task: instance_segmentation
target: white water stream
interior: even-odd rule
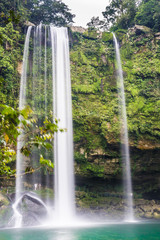
[[[21,78],[20,89],[19,108],[21,110],[25,107],[26,103],[26,94],[27,76],[28,57],[29,51],[29,44],[31,32],[32,27],[30,26],[28,29],[26,37],[24,50],[23,59],[23,65]],[[22,155],[20,151],[22,147],[24,144],[23,137],[23,133],[21,127],[22,125],[18,126],[20,127],[21,134],[19,136],[17,140],[17,152],[16,171],[16,175],[17,173],[16,182],[16,201],[18,200],[22,191],[21,172],[22,174],[23,168],[23,160],[24,156]],[[19,119],[22,120],[22,118]]]
[[[124,187],[125,197],[127,201],[127,208],[125,212],[125,217],[126,221],[134,221],[133,204],[133,197],[132,184],[131,173],[130,158],[130,154],[128,136],[127,118],[126,107],[125,95],[124,86],[123,73],[120,55],[119,45],[116,37],[114,33],[113,32],[113,36],[115,47],[116,56],[117,68],[117,80],[118,94],[119,104],[120,114],[121,120],[120,118],[121,124],[121,146],[123,162],[123,169],[124,175],[123,173],[124,181]]]
[[[54,148],[55,160],[55,208],[58,221],[73,221],[74,211],[75,211],[74,190],[74,185],[73,152],[73,138],[72,115],[71,90],[70,74],[69,53],[69,43],[67,29],[65,28],[56,28],[51,26],[52,53],[53,75],[54,111],[54,115],[58,119],[60,119],[58,126],[67,130],[64,132],[59,132],[55,134]]]

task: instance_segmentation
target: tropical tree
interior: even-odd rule
[[[26,20],[27,16],[27,11],[24,7],[24,1],[20,0],[12,0],[14,1],[6,0],[1,0],[0,3],[0,15],[1,19],[0,24],[1,26],[5,26],[7,23],[11,22],[16,25],[19,25],[20,22],[24,22]]]
[[[63,26],[73,22],[73,19],[75,15],[71,14],[71,13],[67,5],[62,2],[63,1],[57,0],[44,0],[46,1],[38,0],[27,0],[27,2],[25,5],[25,7],[29,10],[30,14],[29,20],[35,24],[39,24],[41,22],[45,24],[49,24],[51,23],[57,26]]]
[[[151,28],[155,31],[159,31],[160,29],[160,1],[158,0],[143,0],[139,6],[137,13],[135,17],[135,21],[137,24],[144,25]]]
[[[99,17],[92,17],[90,22],[88,23],[87,24],[88,27],[93,28],[99,29],[103,28],[104,21],[100,20]]]
[[[110,28],[112,26],[116,27],[114,28],[119,28],[126,29],[131,26],[134,25],[134,18],[136,14],[136,0],[111,0],[109,5],[106,8],[104,12],[102,12],[103,15],[105,20],[105,24],[106,28]]]

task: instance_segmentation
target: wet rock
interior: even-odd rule
[[[144,214],[144,218],[151,219],[153,218],[153,216],[151,212],[148,212]]]
[[[153,218],[156,219],[160,219],[160,213],[156,212],[153,213]]]

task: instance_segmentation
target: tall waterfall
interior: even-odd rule
[[[55,28],[51,26],[52,53],[53,75],[54,111],[54,116],[60,119],[59,126],[61,128],[66,129],[66,132],[59,132],[55,134],[54,150],[55,162],[55,207],[59,221],[65,221],[73,218],[74,210],[74,192],[73,159],[73,138],[72,115],[71,93],[70,72],[69,56],[68,37],[67,28]]]
[[[24,144],[24,134],[21,128],[22,125],[20,124],[20,130],[21,132],[17,140],[17,150],[16,169],[16,176],[17,174],[16,181],[16,191],[15,202],[17,203],[21,195],[22,189],[23,189],[22,184],[22,180],[21,175],[22,173],[25,169],[24,163],[25,161],[25,157],[22,155],[21,150]],[[27,75],[27,67],[28,63],[29,47],[29,43],[31,32],[32,27],[30,26],[28,29],[25,42],[23,57],[23,65],[21,78],[20,89],[19,105],[19,109],[21,110],[25,107],[26,103],[26,95]],[[21,226],[22,218],[21,214],[15,209],[15,225],[16,227],[20,227]],[[16,205],[17,204],[13,205],[13,209],[14,209]],[[22,117],[20,117],[20,120],[22,120]]]
[[[128,136],[127,117],[126,110],[125,93],[124,88],[123,73],[120,55],[119,45],[116,37],[114,33],[113,32],[113,36],[115,47],[116,58],[117,66],[117,80],[118,92],[119,104],[120,114],[121,120],[120,118],[121,124],[121,147],[123,163],[123,169],[124,187],[125,197],[127,201],[127,209],[125,212],[125,217],[127,221],[131,221],[134,220],[133,205],[133,197],[132,186],[131,173],[130,158],[130,154]]]
[[[54,184],[50,184],[50,176],[46,176],[46,184],[54,185],[54,200],[52,206],[55,210],[56,221],[61,223],[73,220],[75,210],[74,189],[74,177],[73,154],[73,141],[72,112],[71,93],[69,49],[69,42],[67,28],[57,28],[52,26],[44,26],[41,24],[37,27],[29,27],[27,33],[25,42],[23,62],[23,70],[21,79],[19,107],[21,109],[28,105],[32,108],[40,126],[42,122],[52,111],[53,113],[52,120],[58,119],[59,121],[58,127],[66,130],[65,131],[56,133],[54,140],[54,154],[50,153],[45,153],[47,157],[53,157],[54,166]],[[25,133],[22,132],[18,138],[17,157],[17,168],[16,191],[16,200],[13,209],[15,210],[16,226],[20,228],[22,217],[17,208],[19,203],[22,198],[21,196],[25,189],[24,185],[25,179],[24,180],[25,163],[28,162],[33,166],[39,164],[39,158],[40,152],[36,149],[33,150],[30,159],[27,159],[19,152],[24,143],[23,137]],[[44,177],[39,176],[32,174],[35,176],[30,178],[29,184],[34,190],[34,186],[38,180],[39,181],[39,185],[44,184]],[[31,37],[33,37],[33,41],[30,41]]]
[[[32,27],[30,26],[28,29],[25,42],[23,57],[23,65],[21,78],[20,89],[19,105],[19,109],[21,110],[25,107],[26,103],[26,94],[27,76],[27,67],[28,63],[29,47],[29,43],[31,32]],[[21,191],[22,193],[22,185],[21,178],[21,174],[24,169],[23,162],[24,157],[21,153],[21,151],[20,151],[24,144],[23,137],[23,133],[22,131],[18,138],[17,143],[17,152],[16,171],[16,175],[17,173],[16,182],[16,199],[17,201],[20,196]],[[21,118],[20,120],[22,120]]]

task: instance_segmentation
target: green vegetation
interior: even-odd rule
[[[4,27],[0,27],[0,69],[1,73],[0,78],[0,97],[1,95],[0,101],[1,103],[10,105],[11,106],[17,107],[18,100],[19,82],[19,77],[20,77],[17,70],[18,64],[18,63],[22,58],[22,52],[21,50],[19,40],[20,42],[20,35],[19,31],[15,30],[12,23],[10,22]]]
[[[160,4],[159,0],[146,0],[142,1],[139,7],[135,17],[135,23],[140,24],[138,25],[143,25],[153,29],[155,31],[159,31],[160,27]]]
[[[45,1],[37,0],[12,0],[14,1],[6,0],[8,1],[2,0],[0,4],[1,25],[5,26],[6,24],[10,22],[14,23],[14,25],[22,25],[27,19],[35,24],[39,24],[41,22],[45,23],[43,24],[48,24],[52,23],[58,26],[63,26],[73,22],[73,18],[76,17],[70,11],[70,10],[66,4],[59,0],[49,0]]]
[[[103,15],[105,19],[105,24],[104,22],[105,27],[106,27],[110,26],[111,22],[113,24],[114,28],[122,29],[126,29],[134,25],[134,20],[136,13],[136,0],[111,0],[109,6],[108,5],[103,13]]]
[[[45,149],[52,149],[52,144],[54,133],[58,131],[57,123],[51,123],[47,118],[40,127],[38,127],[36,121],[32,116],[32,110],[28,107],[20,111],[14,109],[6,105],[0,104],[0,130],[1,128],[0,137],[0,175],[9,176],[14,176],[15,172],[14,167],[12,170],[12,166],[14,162],[16,157],[16,153],[17,139],[20,133],[23,132],[23,140],[25,143],[20,150],[27,157],[31,155],[31,150],[36,147],[39,151]],[[53,164],[51,160],[45,159],[42,154],[39,157],[39,162],[42,166],[40,167],[53,168]],[[33,172],[37,169],[26,169]]]
[[[73,109],[74,137],[75,145],[75,157],[77,173],[81,175],[92,177],[101,177],[106,178],[111,174],[117,176],[121,173],[121,164],[119,144],[120,144],[120,131],[117,86],[115,76],[116,67],[115,64],[115,55],[113,46],[112,33],[103,33],[101,37],[93,30],[91,35],[91,28],[82,35],[73,34],[73,39],[77,39],[72,43],[71,56],[72,89]],[[159,121],[160,109],[160,68],[159,51],[160,41],[155,39],[153,33],[147,28],[143,27],[139,31],[133,28],[128,32],[121,30],[117,30],[117,35],[121,44],[121,53],[124,75],[128,122],[129,138],[130,144],[133,149],[157,149],[160,142],[160,125]],[[114,159],[120,159],[113,164]],[[114,172],[110,168],[114,165]],[[107,168],[107,162],[110,167]],[[132,157],[134,159],[134,152]],[[136,169],[134,173],[136,176]]]
[[[15,166],[16,152],[17,138],[19,134],[19,126],[22,124],[25,135],[26,143],[21,150],[24,155],[29,156],[32,148],[43,149],[39,153],[39,160],[42,168],[46,171],[46,169],[53,168],[53,164],[51,160],[45,159],[45,149],[52,149],[53,132],[58,131],[57,121],[54,125],[49,119],[45,119],[43,115],[41,118],[41,127],[31,115],[35,115],[29,109],[25,109],[22,111],[17,110],[19,103],[20,76],[22,69],[23,50],[25,34],[24,33],[25,23],[27,20],[32,21],[36,24],[40,24],[40,21],[44,23],[53,23],[59,26],[63,26],[72,22],[74,15],[71,14],[67,6],[63,2],[50,0],[43,3],[39,0],[29,1],[31,0],[23,1],[22,0],[6,1],[2,0],[0,4],[0,18],[1,16],[0,28],[0,102],[0,174],[6,176],[15,174]],[[27,171],[36,170],[28,168]],[[36,101],[42,101],[39,97]],[[23,117],[22,123],[19,119]],[[35,169],[39,166],[36,164]]]
[[[59,0],[51,0],[43,1],[43,2],[40,0],[27,0],[25,7],[26,8],[29,10],[29,20],[35,24],[37,25],[38,24],[41,22],[45,24],[49,24],[53,23],[55,25],[59,26],[63,26],[68,24],[72,22],[75,15],[71,14],[69,9],[68,6],[61,1]]]
[[[157,161],[159,155],[160,137],[160,124],[159,120],[160,112],[160,36],[157,32],[160,28],[160,4],[158,0],[144,0],[140,1],[122,0],[112,0],[103,13],[104,21],[100,21],[99,18],[94,17],[89,24],[89,28],[83,34],[70,31],[70,49],[72,89],[75,158],[75,170],[77,175],[104,179],[113,178],[119,178],[122,172],[121,166],[119,117],[118,98],[117,89],[115,56],[112,36],[112,32],[102,32],[96,30],[100,28],[115,31],[121,47],[121,55],[124,75],[130,149],[131,147],[132,173],[136,178],[143,172],[151,175],[160,171]],[[45,119],[44,114],[41,118],[43,126],[38,123],[35,132],[36,122],[28,113],[26,117],[18,109],[20,77],[23,51],[25,22],[27,20],[37,24],[54,22],[58,26],[65,26],[73,21],[74,16],[63,2],[49,0],[41,4],[39,0],[15,1],[2,0],[0,4],[0,14],[1,18],[0,29],[0,131],[0,175],[14,175],[16,152],[16,141],[18,134],[19,116],[23,115],[24,119],[23,123],[27,133],[27,143],[22,150],[24,154],[29,156],[32,148],[42,147],[42,154],[38,155],[43,169],[54,167],[52,162],[48,160],[44,153],[46,148],[51,148],[50,142],[53,137],[53,133],[58,130],[57,123],[54,125],[49,119]],[[42,87],[41,95],[36,94],[37,105],[44,100],[42,78],[38,74],[37,81]],[[50,68],[51,54],[47,53],[50,58],[47,64]],[[43,109],[39,108],[37,115],[41,115]],[[47,101],[51,106],[50,94]],[[26,96],[32,100],[30,93]],[[41,72],[45,71],[42,66]],[[145,26],[134,26],[136,24]]]
[[[159,31],[160,27],[160,4],[159,0],[140,0],[142,1],[136,0],[110,0],[109,5],[105,7],[107,8],[102,12],[104,19],[99,21],[99,17],[93,17],[89,23],[88,24],[89,27],[92,27],[101,28],[114,31],[116,30],[123,29],[127,29],[137,24],[149,27],[150,28],[154,31]]]

